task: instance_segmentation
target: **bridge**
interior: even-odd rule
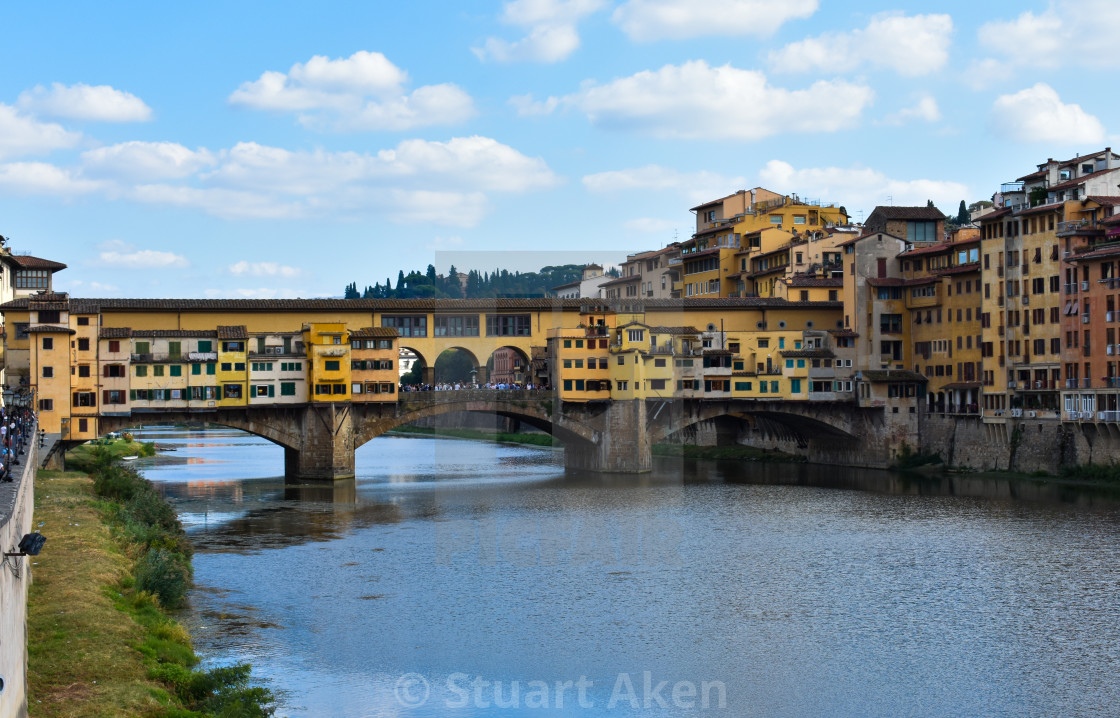
[[[683,399],[586,402],[562,402],[554,392],[538,390],[463,390],[401,393],[397,403],[371,404],[336,402],[293,405],[229,407],[208,411],[147,411],[101,418],[102,431],[118,431],[139,422],[147,424],[206,422],[240,429],[271,441],[285,449],[285,476],[290,481],[342,480],[355,476],[355,450],[374,438],[416,420],[457,412],[483,413],[513,418],[550,434],[564,445],[566,468],[582,471],[636,473],[651,470],[653,445],[702,422],[718,421],[751,428],[776,441],[795,442],[811,461],[857,466],[886,467],[892,452],[871,439],[882,435],[882,412],[858,407],[854,402],[817,402]]]

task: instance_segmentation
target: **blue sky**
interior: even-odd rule
[[[507,268],[531,270],[548,263],[602,261],[688,237],[695,225],[689,207],[753,185],[845,205],[858,220],[879,204],[921,204],[932,198],[944,212],[983,198],[1043,160],[1116,146],[1114,77],[1120,62],[1120,3],[1110,0],[915,3],[808,0],[517,0],[510,2],[328,3],[4,3],[0,7],[5,49],[0,76],[0,230],[16,249],[67,263],[55,286],[78,296],[314,297],[339,295],[349,281],[364,286],[414,267]]]

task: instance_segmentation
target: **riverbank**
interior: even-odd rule
[[[94,479],[81,473],[39,471],[35,503],[35,522],[50,539],[50,547],[33,562],[34,581],[30,591],[28,625],[29,651],[29,704],[31,716],[145,716],[271,715],[268,691],[248,686],[248,665],[199,671],[188,633],[164,611],[156,594],[139,588],[156,586],[167,577],[152,575],[149,542],[167,544],[176,531],[164,519],[146,522],[145,515],[165,517],[170,508],[160,496],[158,505],[152,500],[155,490],[135,473],[118,466],[102,480],[118,494],[132,492],[132,501],[97,496]],[[136,478],[151,490],[144,492]]]

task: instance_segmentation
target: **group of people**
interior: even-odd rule
[[[35,423],[35,419],[33,411],[27,408],[13,407],[2,407],[0,411],[0,480],[10,482],[14,480],[12,473],[12,465],[18,465],[18,457],[24,453],[28,441],[33,439],[29,438]]]
[[[490,382],[484,384],[464,382],[444,382],[433,384],[401,384],[400,392],[435,391],[470,391],[493,390],[525,390],[529,391],[538,390],[547,390],[548,387],[530,382],[524,383]]]

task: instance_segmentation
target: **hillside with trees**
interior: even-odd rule
[[[400,270],[395,285],[388,276],[383,284],[378,282],[359,291],[356,281],[347,285],[344,294],[346,299],[483,298],[514,297],[523,298],[547,296],[552,288],[579,280],[584,266],[575,264],[542,267],[539,272],[512,272],[502,269],[496,269],[491,273],[474,270],[466,273],[465,287],[461,284],[455,267],[451,266],[446,276],[437,274],[434,265],[429,264],[425,272],[413,271],[407,274]],[[611,270],[608,274],[617,275],[617,270]]]

